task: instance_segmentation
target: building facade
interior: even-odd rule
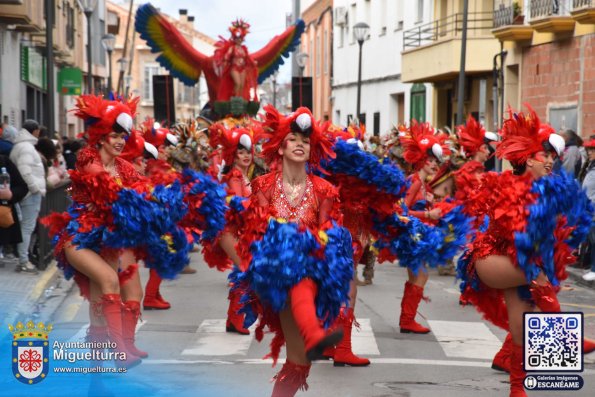
[[[312,78],[312,110],[314,117],[320,120],[329,120],[332,116],[331,84],[332,78],[332,48],[333,0],[317,0],[309,4],[302,12],[301,17],[307,26],[301,38],[300,52],[307,54],[308,58],[303,71],[303,76]]]
[[[431,108],[422,107],[415,116],[411,114],[412,92],[413,85],[404,83],[402,76],[402,63],[400,50],[403,46],[403,32],[409,22],[410,12],[409,1],[367,0],[350,1],[344,0],[335,0],[333,7],[333,78],[332,83],[333,121],[343,126],[356,117],[365,124],[368,132],[378,136],[388,133],[392,127],[402,123],[408,123],[412,117],[424,120],[430,118]],[[361,21],[370,26],[368,35],[362,46],[362,55],[360,115],[356,115],[359,47],[354,35],[353,26]],[[429,13],[424,11],[421,21],[427,20]],[[424,100],[427,94],[424,88],[423,96]],[[422,95],[418,93],[414,100]]]
[[[413,92],[423,92],[422,84],[427,88],[430,83],[433,89],[431,94],[426,90],[426,98],[432,98],[425,104],[432,109],[425,114],[432,114],[428,119],[435,127],[453,129],[457,119],[458,79],[461,63],[463,12],[463,1],[439,0],[417,0],[412,2],[412,7],[406,9],[411,13],[406,20],[410,26],[405,27],[402,51],[402,81],[414,83]],[[468,12],[465,73],[465,90],[463,96],[463,120],[470,113],[488,128],[494,125],[492,86],[493,57],[500,52],[500,43],[492,36],[494,0],[477,0],[468,2]],[[422,22],[429,12],[431,21],[427,23]],[[417,113],[414,108],[413,114]]]
[[[514,108],[518,108],[525,103],[530,104],[542,120],[549,122],[556,130],[573,129],[585,138],[594,134],[595,126],[595,50],[595,2],[587,0],[534,1],[532,0],[520,1],[516,7],[513,1],[495,1],[493,35],[500,40],[507,52],[504,70],[504,100]]]
[[[78,0],[54,1],[54,18],[52,22],[55,92],[47,93],[47,70],[46,21],[43,2],[4,0],[0,0],[0,114],[3,121],[19,128],[25,119],[32,118],[43,124],[48,120],[47,107],[48,95],[54,95],[54,109],[55,131],[58,135],[67,135],[73,137],[82,130],[82,125],[68,110],[74,106],[74,95],[66,95],[58,91],[58,77],[61,70],[67,68],[77,68],[83,72],[83,86],[79,88],[80,94],[88,89],[84,84],[87,67],[86,51],[87,39],[87,22]],[[106,74],[106,56],[100,44],[101,38],[105,32],[105,0],[99,0],[91,17],[92,47],[93,55],[92,64],[92,73],[96,88],[101,90]]]
[[[118,28],[113,27],[116,37],[116,42],[112,58],[112,67],[114,79],[114,87],[117,87],[118,81],[122,80],[119,90],[140,96],[140,102],[138,108],[138,120],[143,120],[147,117],[154,117],[154,108],[153,75],[166,75],[170,73],[156,61],[156,54],[152,53],[149,46],[144,42],[134,30],[134,14],[137,9],[133,9],[132,21],[128,35],[128,43],[126,47],[126,55],[124,55],[124,45],[126,38],[126,28],[129,11],[128,4],[121,5],[108,1],[107,8],[113,22]],[[176,120],[186,120],[198,116],[202,108],[208,101],[207,87],[203,76],[201,76],[199,83],[192,87],[186,86],[175,77],[173,81]],[[180,9],[177,19],[167,15],[166,17],[198,51],[208,55],[213,54],[215,40],[198,31],[194,27],[194,17],[188,15],[187,10]],[[121,58],[127,59],[122,79],[119,77],[122,66]]]

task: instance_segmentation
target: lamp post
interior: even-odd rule
[[[302,92],[303,78],[303,74],[309,55],[305,53],[301,52],[296,55],[296,61],[298,65],[299,69],[299,106],[302,106],[302,102],[303,97]]]
[[[369,25],[363,22],[359,22],[353,26],[353,30],[356,41],[357,40],[359,47],[358,75],[357,88],[357,98],[356,117],[359,123],[360,113],[361,91],[362,51],[362,47],[365,40],[368,34],[369,29]]]
[[[97,0],[79,0],[79,3],[86,17],[87,21],[87,61],[88,65],[87,80],[87,90],[89,94],[93,93],[92,74],[92,49],[91,45],[92,41],[91,34],[91,17],[97,4]]]
[[[107,34],[102,37],[101,42],[104,48],[108,54],[108,76],[107,91],[108,97],[112,89],[112,54],[115,44],[116,37],[112,34]]]

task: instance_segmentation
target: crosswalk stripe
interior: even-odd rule
[[[197,329],[195,339],[190,346],[181,352],[182,356],[217,356],[240,355],[246,355],[253,338],[252,335],[243,335],[226,333],[225,327],[226,323],[226,319],[205,319]]]
[[[359,330],[354,327],[352,334],[352,349],[355,354],[360,355],[381,355],[371,326],[371,322],[369,318],[359,318],[357,320],[360,326]]]
[[[483,322],[467,322],[427,320],[435,337],[440,344],[446,356],[452,357],[482,359],[491,360],[501,347],[502,343],[490,330]]]

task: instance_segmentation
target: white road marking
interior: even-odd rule
[[[217,356],[240,355],[246,355],[247,352],[253,339],[253,332],[249,335],[240,335],[236,333],[226,333],[225,327],[226,325],[226,319],[205,319],[201,324],[197,330],[195,339],[191,346],[187,348],[182,352],[182,356]]]
[[[379,349],[372,329],[370,319],[366,318],[361,318],[356,320],[360,325],[358,330],[354,325],[352,332],[352,349],[355,354],[360,355],[380,355]]]
[[[494,356],[499,350],[502,345],[502,343],[490,330],[484,323],[480,322],[437,321],[433,320],[427,320],[430,326],[433,334],[439,342],[445,353],[449,357],[470,358],[492,360]]]

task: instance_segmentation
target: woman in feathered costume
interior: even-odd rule
[[[489,159],[494,150],[492,144],[498,141],[498,135],[492,132],[486,132],[483,126],[477,122],[473,116],[469,115],[466,124],[457,127],[457,132],[458,140],[462,153],[468,160],[454,173],[456,189],[455,198],[459,200],[463,200],[468,197],[468,193],[476,188],[479,180],[485,171],[484,163]]]
[[[251,191],[249,174],[253,161],[253,148],[255,132],[258,128],[255,120],[245,126],[239,126],[228,129],[222,121],[211,125],[209,132],[209,139],[211,147],[220,150],[220,159],[218,180],[227,185],[230,201],[239,198],[249,198]],[[225,252],[234,252],[235,246],[239,237],[239,229],[235,227],[233,221],[229,221],[229,225],[219,238],[205,245],[203,249],[204,258],[208,265],[222,271],[230,269],[232,264]],[[245,336],[250,333],[248,329],[244,327],[244,314],[238,313],[242,306],[240,302],[242,294],[241,290],[231,286],[228,297],[229,303],[226,325],[226,332],[236,332]]]
[[[476,205],[471,210],[477,215],[486,214],[489,218],[489,225],[484,233],[480,231],[464,257],[465,266],[459,265],[459,274],[464,279],[461,288],[463,297],[474,305],[492,323],[510,331],[512,338],[510,369],[510,397],[526,396],[524,389],[523,350],[522,345],[523,313],[538,310],[545,312],[560,312],[560,305],[556,295],[560,281],[566,277],[565,266],[573,261],[571,252],[585,237],[591,222],[591,209],[588,200],[576,182],[567,175],[551,175],[553,162],[564,151],[564,140],[548,125],[542,124],[534,111],[529,108],[529,114],[509,112],[510,116],[505,122],[501,131],[502,140],[496,151],[496,155],[511,162],[513,170],[501,174],[487,173],[483,175],[479,188],[473,192],[469,205]],[[586,340],[584,350],[588,351],[590,342]]]
[[[88,240],[93,241],[93,237],[111,217],[111,207],[121,187],[133,187],[142,191],[143,179],[130,163],[120,158],[133,124],[137,100],[125,102],[103,100],[100,96],[85,95],[78,98],[76,115],[84,120],[87,127],[88,146],[79,152],[75,171],[71,171],[73,208],[69,214],[54,214],[45,220],[58,241],[55,249],[57,256],[68,277],[73,275],[83,295],[89,299],[91,323],[87,337],[95,341],[104,341],[108,338],[117,345],[117,351],[126,353],[126,359],[115,364],[130,367],[140,363],[140,357],[147,355],[134,347],[134,337],[136,322],[140,313],[140,303],[142,292],[136,264],[136,254],[129,249],[121,249],[104,246],[100,249],[92,249]]]
[[[403,158],[413,166],[414,173],[410,177],[411,185],[406,194],[405,202],[410,214],[425,222],[431,223],[440,219],[442,215],[441,209],[433,206],[434,199],[432,190],[427,180],[435,175],[439,169],[439,164],[443,161],[443,157],[451,152],[445,143],[446,135],[436,135],[433,128],[427,123],[420,123],[413,120],[407,132],[401,134],[399,140],[404,149]],[[423,291],[428,278],[428,273],[423,269],[412,269],[408,267],[408,280],[405,285],[401,306],[401,311],[399,324],[401,333],[418,333],[423,334],[431,332],[429,328],[424,327],[415,321],[418,306],[423,296]]]
[[[325,348],[339,342],[343,334],[341,330],[326,331],[321,323],[328,327],[337,318],[341,306],[348,301],[349,283],[353,276],[351,239],[348,231],[340,226],[341,220],[337,190],[328,182],[307,172],[319,168],[320,161],[333,156],[331,140],[322,134],[309,109],[301,108],[285,118],[274,108],[268,105],[265,109],[263,156],[269,164],[277,163],[282,169],[252,180],[252,195],[245,211],[244,224],[237,247],[238,253],[232,260],[240,265],[240,270],[233,275],[235,286],[248,290],[243,299],[247,325],[256,320],[255,311],[261,319],[256,331],[256,339],[261,341],[265,324],[275,333],[271,346],[271,355],[276,363],[281,346],[287,342],[287,359],[277,376],[272,396],[293,396],[299,388],[307,389],[306,381],[312,360],[320,359]]]
[[[364,133],[358,126],[352,125],[343,130],[329,123],[322,128],[333,137],[336,158],[324,163],[324,168],[329,174],[328,179],[338,188],[342,212],[344,216],[344,225],[349,231],[352,237],[354,252],[353,258],[354,276],[350,284],[350,303],[342,308],[336,326],[342,326],[344,331],[343,339],[335,347],[325,350],[324,355],[334,360],[334,366],[366,366],[370,364],[370,360],[355,355],[352,350],[351,335],[355,320],[354,311],[357,297],[356,268],[364,253],[365,247],[372,244],[374,219],[392,215],[395,203],[404,197],[407,184],[403,173],[394,165],[381,163],[374,155],[363,150],[362,140]]]

